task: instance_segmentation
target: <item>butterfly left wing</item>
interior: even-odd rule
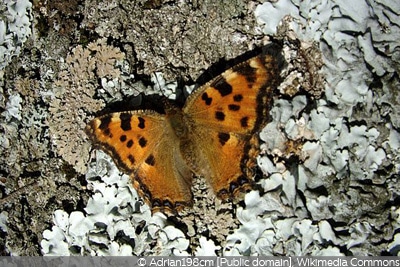
[[[120,169],[129,174],[132,179],[133,186],[151,207],[153,212],[160,211],[165,211],[170,213],[174,213],[186,206],[190,206],[192,202],[192,197],[190,189],[191,185],[192,173],[186,165],[179,152],[178,142],[171,128],[166,116],[150,111],[132,111],[130,112],[112,113],[96,118],[89,123],[86,128],[86,132],[96,147],[100,148],[109,154],[114,160]]]
[[[283,61],[279,47],[271,46],[262,54],[247,61],[237,65],[218,76],[213,80],[196,90],[188,99],[183,109],[184,114],[193,122],[191,133],[198,146],[199,162],[210,167],[198,168],[198,172],[207,178],[217,196],[223,199],[232,198],[238,193],[251,187],[252,169],[256,163],[256,157],[259,152],[258,132],[268,121],[269,105],[272,95],[272,91],[277,87],[279,80],[280,67]]]

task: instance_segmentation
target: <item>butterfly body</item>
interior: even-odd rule
[[[279,48],[273,47],[260,55],[233,67],[199,88],[189,96],[183,108],[167,105],[163,115],[153,111],[143,110],[108,114],[95,119],[88,124],[86,131],[94,144],[111,155],[119,167],[132,177],[133,185],[151,206],[153,211],[163,211],[173,213],[179,211],[184,207],[192,205],[191,185],[194,174],[205,178],[217,196],[223,200],[235,198],[238,194],[251,188],[253,171],[259,150],[258,131],[268,122],[268,114],[272,91],[277,87],[281,62]]]

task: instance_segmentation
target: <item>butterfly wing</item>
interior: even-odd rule
[[[174,140],[175,135],[173,134],[166,117],[154,112],[148,111],[133,111],[129,112],[113,113],[100,117],[96,118],[87,125],[86,132],[94,144],[111,155],[118,166],[131,176],[134,187],[152,208],[152,212],[159,211],[166,211],[172,213],[179,210],[184,206],[191,205],[192,200],[190,188],[191,184],[192,174],[183,160],[178,150],[177,140]]]
[[[258,132],[267,122],[272,91],[276,88],[279,81],[279,73],[283,60],[280,55],[280,49],[276,47],[270,47],[264,54],[237,65],[223,73],[205,85],[196,90],[189,98],[183,109],[184,114],[188,117],[188,121],[194,121],[192,134],[197,141],[200,162],[204,162],[210,167],[199,170],[209,181],[215,193],[222,199],[233,198],[238,192],[251,188],[252,169],[255,165],[259,149]]]

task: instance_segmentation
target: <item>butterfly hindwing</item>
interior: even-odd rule
[[[241,192],[251,188],[252,170],[254,166],[254,161],[255,157],[249,157],[250,150],[253,146],[249,146],[249,141],[246,136],[223,132],[218,132],[207,129],[200,129],[196,133],[200,142],[198,142],[198,162],[206,162],[206,167],[199,169],[198,174],[206,178],[216,195],[218,197],[224,200],[231,199],[231,200]],[[216,149],[201,149],[205,147],[213,147]],[[246,154],[242,153],[246,150]]]

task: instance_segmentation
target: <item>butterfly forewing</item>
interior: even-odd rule
[[[267,102],[268,102],[267,95],[269,89],[267,85],[270,79],[269,74],[266,70],[261,57],[255,57],[228,70],[190,95],[184,108],[184,112],[199,125],[204,125],[208,128],[212,128],[239,133],[246,133],[251,132],[256,125],[261,123],[256,120],[261,116],[266,116]]]

